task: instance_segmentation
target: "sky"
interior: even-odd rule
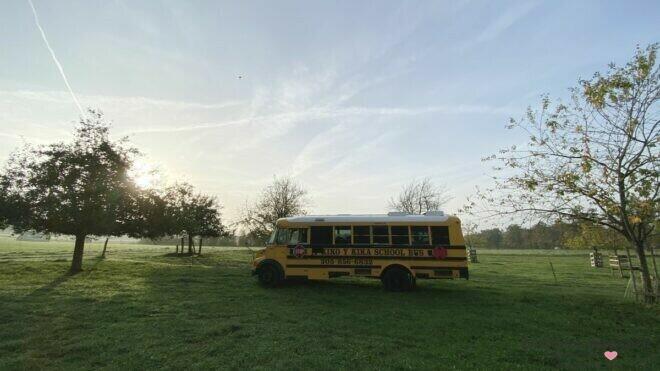
[[[660,2],[654,1],[223,1],[48,1],[8,0],[0,1],[0,164],[23,142],[42,144],[69,139],[75,124],[85,107],[99,108],[112,123],[113,137],[127,136],[144,153],[140,167],[159,169],[161,185],[186,180],[203,192],[217,196],[227,223],[237,220],[245,203],[255,201],[261,189],[278,176],[291,176],[308,191],[309,211],[316,214],[349,213],[380,213],[388,211],[388,200],[412,179],[430,178],[435,184],[445,184],[453,198],[444,209],[454,214],[476,187],[489,184],[490,165],[480,160],[500,149],[524,140],[523,134],[504,129],[510,117],[522,117],[527,106],[538,107],[541,94],[564,99],[579,78],[588,78],[611,62],[623,64],[633,56],[635,46],[660,41]]]

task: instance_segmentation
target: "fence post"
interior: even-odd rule
[[[621,279],[622,278],[624,278],[624,276],[623,272],[621,259],[619,255],[617,250],[615,248],[615,254],[618,267]]]
[[[552,262],[551,263],[549,256],[548,258],[549,264],[550,264],[553,275],[554,276],[555,284],[558,284],[557,278],[555,272]]]
[[[626,244],[626,251],[628,259],[628,263],[631,277],[633,285],[633,289],[635,293],[635,301],[638,301],[638,294],[634,272],[632,261],[629,250],[629,248]]]

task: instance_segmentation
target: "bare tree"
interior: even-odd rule
[[[462,223],[462,228],[465,233],[465,238],[468,246],[471,247],[475,247],[475,236],[477,233],[478,225],[475,223],[470,221],[466,221]]]
[[[437,186],[433,184],[429,178],[425,178],[419,181],[415,180],[403,187],[399,195],[389,201],[389,208],[398,211],[413,214],[421,214],[427,211],[439,210],[443,206],[451,199],[445,186]]]
[[[291,178],[287,177],[281,178],[276,177],[271,184],[265,187],[256,203],[253,205],[246,204],[243,217],[238,223],[248,230],[248,234],[257,239],[264,239],[271,233],[275,226],[277,219],[290,216],[306,214],[306,210],[307,200],[306,199],[307,191],[299,185]]]
[[[636,251],[640,264],[645,301],[654,302],[653,288],[645,251],[648,247],[653,257],[653,239],[658,225],[660,181],[660,155],[657,147],[660,140],[660,75],[656,57],[658,43],[643,49],[638,48],[634,59],[621,68],[611,64],[607,73],[603,75],[597,73],[591,80],[580,80],[580,87],[572,89],[571,103],[551,105],[549,98],[544,98],[540,111],[529,109],[525,118],[511,121],[509,128],[520,128],[528,134],[529,142],[523,148],[512,146],[486,159],[500,162],[494,169],[501,175],[495,177],[495,187],[478,192],[478,199],[471,201],[467,208],[473,210],[480,205],[490,205],[491,215],[518,213],[536,218],[562,218],[599,225],[621,234]]]

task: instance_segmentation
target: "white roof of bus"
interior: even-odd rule
[[[318,222],[341,223],[359,222],[376,223],[399,222],[442,222],[447,221],[449,217],[443,213],[439,212],[433,212],[426,215],[397,213],[381,214],[353,215],[349,214],[327,215],[307,215],[287,217],[279,219],[278,221],[285,221],[291,223],[311,223]]]

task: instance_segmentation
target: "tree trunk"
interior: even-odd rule
[[[105,239],[103,250],[101,256],[103,258],[105,258],[106,250],[107,250],[107,246],[109,238],[110,237],[106,237],[106,241]]]
[[[84,247],[85,240],[86,236],[84,235],[78,235],[75,239],[75,244],[73,257],[72,264],[70,270],[70,274],[76,274],[82,270],[82,262]]]
[[[185,238],[181,237],[181,254],[183,254],[184,248],[184,239]]]
[[[199,242],[198,255],[201,255],[202,249],[202,237],[200,237]]]
[[[192,235],[188,235],[188,252],[191,256],[193,253],[193,239]]]
[[[638,256],[642,278],[643,288],[644,302],[649,304],[654,302],[654,296],[652,283],[645,254],[643,242],[635,245],[635,249]]]

